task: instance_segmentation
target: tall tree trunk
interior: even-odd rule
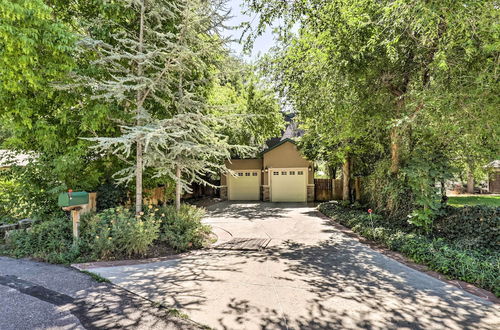
[[[397,127],[393,127],[390,132],[391,161],[391,165],[390,169],[391,173],[396,174],[397,174],[399,170],[400,160],[400,142],[398,129]]]
[[[349,155],[345,159],[342,170],[343,181],[342,179],[343,185],[342,196],[342,200],[346,201],[350,201],[350,182],[351,170],[350,172],[351,166],[351,159]]]
[[[466,189],[467,193],[474,193],[474,179],[472,170],[469,166],[467,173],[467,187]]]
[[[392,174],[396,174],[399,172],[400,164],[400,152],[401,144],[400,127],[395,126],[390,129],[390,139],[391,159],[391,163],[390,170]],[[396,118],[400,119],[399,118],[403,110],[404,104],[404,100],[401,94],[396,101]]]
[[[136,213],[140,213],[142,211],[143,197],[143,152],[142,139],[140,136],[137,140],[136,155],[136,168],[135,172],[136,180],[136,199],[135,203],[136,209]],[[142,54],[143,48],[144,24],[145,6],[145,0],[141,0],[141,5],[140,18],[139,37],[138,52]],[[137,92],[136,117],[136,124],[137,126],[141,125],[142,94],[142,93],[139,89]],[[138,76],[142,76],[142,66],[139,61],[137,69],[138,71]]]
[[[141,212],[142,211],[143,193],[143,179],[142,175],[143,161],[143,157],[142,144],[140,140],[137,141],[136,160],[136,174],[135,172],[136,180],[136,199],[135,204],[136,212],[137,214]]]
[[[180,210],[181,202],[182,185],[181,184],[181,171],[179,166],[177,164],[176,171],[176,179],[177,177],[176,186],[176,195],[175,202],[176,210],[178,211]]]

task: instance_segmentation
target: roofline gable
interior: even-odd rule
[[[278,147],[286,143],[286,142],[290,142],[294,144],[295,145],[297,145],[297,143],[293,140],[289,138],[285,138],[287,139],[284,139],[275,145],[261,152],[260,153],[261,156],[266,153],[277,148]]]

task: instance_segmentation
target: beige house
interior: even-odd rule
[[[259,200],[275,202],[303,202],[314,201],[314,169],[313,162],[309,161],[301,154],[293,140],[286,138],[273,146],[263,151],[260,158],[254,159],[233,159],[225,165],[233,171],[235,175],[228,174],[221,177],[221,198],[231,200]]]

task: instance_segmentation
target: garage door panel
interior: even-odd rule
[[[246,170],[244,171],[235,171],[237,176],[228,176],[228,196],[229,200],[260,200],[260,171],[256,170]]]
[[[271,169],[271,200],[274,202],[305,202],[307,199],[307,169],[288,169]]]

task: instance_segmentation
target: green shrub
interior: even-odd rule
[[[0,223],[4,222],[7,223],[16,222],[30,215],[29,208],[26,200],[25,200],[22,188],[19,182],[12,178],[8,178],[4,175],[0,175]]]
[[[160,210],[150,207],[147,212],[137,216],[131,210],[121,207],[108,209],[96,214],[88,214],[82,215],[80,223],[80,239],[74,245],[72,234],[72,221],[67,217],[35,222],[30,230],[19,230],[11,232],[3,252],[16,257],[33,257],[46,261],[56,263],[69,263],[95,260],[123,258],[135,256],[144,256],[154,244],[161,242],[166,244],[178,251],[183,251],[202,247],[208,242],[210,227],[202,224],[201,220],[204,215],[204,210],[190,205],[183,205],[178,213],[173,206],[164,207]]]
[[[81,223],[81,230],[82,238],[93,258],[102,259],[110,259],[120,257],[130,257],[136,255],[144,255],[159,236],[160,221],[154,213],[136,216],[133,212],[122,207],[108,209],[94,215],[83,217]]]
[[[206,225],[202,224],[201,220],[205,213],[204,209],[198,208],[192,205],[182,204],[179,213],[173,205],[162,207],[159,212],[164,216],[161,227],[161,240],[163,241],[173,248],[178,251],[185,251],[190,249],[201,248],[208,242],[210,231],[210,227]]]
[[[72,222],[67,218],[55,218],[55,219],[44,221],[37,221],[29,230],[18,230],[10,232],[7,242],[8,253],[16,257],[33,257],[42,260],[54,263],[68,263],[73,262],[78,259],[79,253],[79,246],[73,246],[72,231]]]
[[[500,207],[481,206],[477,206],[453,207],[446,208],[446,214],[438,219],[434,223],[433,232],[436,236],[445,238],[470,248],[485,248],[500,251]]]
[[[98,212],[111,208],[114,208],[124,204],[128,199],[126,187],[122,186],[118,186],[112,183],[107,182],[98,186],[96,190],[98,198],[96,200],[97,205],[96,206]]]
[[[380,217],[375,215],[370,218],[366,211],[343,206],[339,203],[329,202],[320,205],[318,210],[363,236],[383,244],[389,248],[402,253],[417,263],[425,264],[431,269],[454,278],[462,280],[492,291],[495,295],[500,296],[500,252],[491,250],[478,248],[473,249],[464,247],[461,240],[454,242],[443,238],[427,236],[414,232],[406,232],[396,227],[386,226],[387,221]],[[451,227],[459,223],[458,219],[448,220],[453,223],[448,230],[454,232]],[[447,223],[441,222],[442,227]]]

